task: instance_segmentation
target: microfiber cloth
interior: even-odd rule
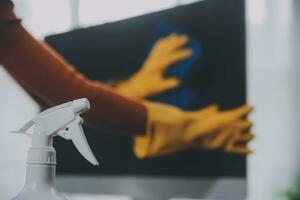
[[[188,109],[194,106],[198,99],[198,95],[196,91],[192,87],[187,84],[187,79],[188,81],[189,74],[193,68],[202,67],[194,64],[197,60],[202,58],[202,50],[199,42],[196,38],[190,37],[188,43],[185,47],[191,48],[193,52],[191,56],[187,59],[179,62],[170,67],[165,73],[166,77],[172,76],[180,79],[182,84],[181,86],[173,90],[165,92],[157,96],[151,98],[151,100],[170,104],[179,107],[183,109]],[[179,30],[166,23],[167,22],[160,21],[156,26],[154,33],[153,42],[152,47],[157,40],[161,38],[165,37],[171,34],[171,33],[175,33],[187,35],[184,31]]]

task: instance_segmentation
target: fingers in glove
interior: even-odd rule
[[[236,123],[241,121],[243,116],[249,113],[252,109],[252,107],[246,105],[229,111],[219,112],[218,111],[209,116],[204,120],[202,120],[199,116],[199,122],[194,122],[194,123],[190,125],[189,131],[194,132],[199,132],[203,131],[208,132],[212,132],[217,131],[217,129],[228,127]],[[247,125],[248,127],[248,122],[246,123],[241,123],[241,125]]]
[[[226,152],[230,153],[244,155],[248,155],[254,152],[249,148],[247,147],[233,147],[228,151]]]
[[[232,129],[227,129],[222,131],[221,131],[218,133],[214,134],[214,137],[210,144],[209,143],[208,148],[213,149],[217,149],[223,147],[229,139],[231,134],[232,134]]]
[[[253,124],[250,120],[244,119],[246,120],[240,120],[234,123],[233,125],[234,127],[243,131],[248,131],[252,128]]]
[[[226,145],[225,144],[231,137],[234,144],[238,144],[245,145],[251,140],[254,138],[254,135],[250,133],[243,133],[242,131],[248,130],[251,128],[252,124],[249,120],[245,120],[240,122],[239,122],[236,124],[231,128],[226,128],[222,131],[216,135],[215,134],[214,139],[211,143],[211,147],[214,148],[219,148]]]
[[[229,153],[234,153],[238,154],[247,155],[251,153],[252,151],[251,149],[247,147],[247,143],[245,143],[246,141],[250,141],[254,136],[253,134],[246,134],[244,135],[238,131],[235,132],[235,133],[229,140],[225,147],[225,151]],[[245,144],[238,144],[243,141],[244,143]]]
[[[234,145],[237,146],[247,146],[248,143],[256,137],[251,133],[241,133],[238,139],[235,143]]]
[[[212,104],[208,106],[199,110],[198,112],[204,112],[202,113],[207,112],[215,112],[219,110],[219,106],[216,104]]]
[[[242,118],[244,118],[251,112],[252,108],[252,107],[248,105],[245,105],[240,107],[226,111],[219,112],[221,113],[215,117],[214,120],[217,124],[218,122],[220,126],[225,126],[234,124],[239,121],[242,120],[246,120]]]
[[[162,91],[163,91],[175,88],[179,86],[180,84],[180,80],[176,78],[167,78],[169,79],[165,79],[159,86],[159,90]]]
[[[238,118],[240,118],[245,116],[249,114],[253,109],[251,106],[247,105],[242,105],[244,106],[241,106],[232,110],[228,111],[224,111],[230,113],[231,113],[232,116]]]
[[[184,60],[188,58],[192,55],[192,49],[188,48],[184,48],[186,49],[181,49],[171,53],[167,54],[164,59],[165,59],[164,63],[165,64],[161,65],[162,69],[165,69],[169,67],[173,64],[178,63],[180,61]]]
[[[248,142],[254,139],[255,137],[255,135],[251,133],[247,133],[249,134],[242,134],[239,138],[240,141],[243,142]]]
[[[179,48],[186,44],[188,40],[187,36],[183,35],[179,35],[175,33],[173,33],[168,36],[163,38],[158,39],[155,44],[152,48],[150,56],[160,56]]]
[[[165,38],[162,39],[161,43],[162,47],[161,48],[166,50],[171,51],[178,49],[188,43],[188,37],[185,35],[181,35],[174,33],[173,33],[171,34]]]
[[[219,109],[219,106],[217,104],[214,104],[210,105],[197,111],[194,111],[186,112],[189,117],[194,118],[198,120],[202,119],[204,117],[208,117],[209,115],[217,113]]]

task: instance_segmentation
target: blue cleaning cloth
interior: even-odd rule
[[[200,47],[200,43],[194,38],[189,36],[189,40],[186,46],[186,47],[191,48],[193,52],[191,56],[187,59],[175,64],[168,69],[165,74],[167,76],[174,76],[182,80],[186,80],[185,79],[188,74],[188,73],[193,66],[197,59],[199,59],[202,54],[202,51]],[[152,47],[158,39],[168,36],[172,33],[176,33],[186,35],[188,35],[182,31],[179,30],[174,28],[165,22],[162,22],[162,21],[157,24],[154,35],[154,41]]]
[[[165,92],[157,96],[151,98],[151,100],[170,104],[179,107],[183,109],[188,109],[192,107],[196,104],[198,99],[198,95],[196,91],[186,83],[189,73],[193,67],[201,67],[196,65],[195,64],[196,60],[201,58],[202,54],[202,51],[200,47],[200,43],[194,38],[190,37],[186,47],[191,48],[193,52],[191,56],[187,59],[175,64],[169,68],[165,73],[166,77],[172,76],[180,79],[182,84],[181,86],[173,90]],[[164,22],[159,22],[157,25],[155,30],[153,43],[151,47],[153,46],[156,41],[160,38],[168,36],[172,33],[185,34],[184,32],[177,29]]]
[[[195,106],[196,104],[197,106],[198,95],[195,90],[188,86],[181,86],[181,87],[171,91],[166,92],[157,96],[151,99],[162,103],[166,103],[180,108],[186,110]]]

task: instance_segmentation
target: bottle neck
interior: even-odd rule
[[[54,148],[35,148],[31,147],[28,153],[28,156],[26,172],[26,179],[25,184],[22,191],[18,196],[20,197],[29,196],[29,197],[33,196],[40,197],[40,195],[46,196],[56,196],[59,194],[56,190],[55,184],[56,168],[56,153]],[[42,199],[41,197],[37,199]],[[24,198],[19,198],[22,199]]]
[[[28,164],[27,167],[26,171],[26,175],[25,190],[29,190],[50,191],[55,190],[55,182],[54,184],[56,173],[56,166],[53,164]]]
[[[52,147],[31,147],[28,152],[27,164],[29,165],[33,164],[40,165],[56,165],[56,152],[54,148]]]
[[[31,146],[36,148],[43,147],[53,147],[53,137],[46,134],[38,128],[37,127],[34,131],[34,132],[31,136],[32,144]]]
[[[26,177],[26,185],[30,188],[37,188],[37,187],[45,189],[54,187],[53,186],[56,173],[56,152],[54,148],[50,147],[39,148],[31,147],[28,152],[27,166]]]

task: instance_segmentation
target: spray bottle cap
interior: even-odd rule
[[[90,109],[90,104],[87,98],[82,98],[66,103],[53,107],[40,113],[34,118],[25,124],[20,130],[15,132],[25,134],[32,139],[32,148],[52,148],[52,139],[57,135],[67,140],[71,140],[77,149],[81,154],[85,158],[94,165],[98,165],[98,162],[93,153],[87,141],[82,128],[83,120],[79,115],[84,112]],[[33,133],[25,132],[30,129],[33,125],[35,125]]]

